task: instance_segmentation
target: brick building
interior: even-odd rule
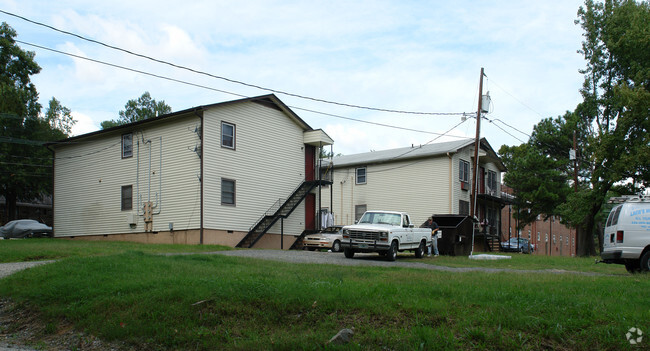
[[[537,255],[554,256],[575,256],[576,252],[576,231],[560,223],[559,217],[554,216],[544,219],[544,215],[538,216],[536,221],[527,225],[517,233],[517,221],[514,217],[514,208],[512,204],[508,204],[501,211],[501,229],[502,241],[506,241],[510,238],[519,236],[527,239],[534,245],[535,249],[533,254]],[[502,184],[502,192],[512,195],[512,189]]]

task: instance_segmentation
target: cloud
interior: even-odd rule
[[[484,67],[487,75],[484,91],[489,90],[495,107],[489,118],[498,118],[528,134],[542,117],[556,116],[573,109],[580,100],[582,58],[576,52],[582,39],[580,27],[572,24],[582,0],[543,2],[526,2],[507,0],[484,2],[461,0],[454,2],[347,1],[311,2],[280,0],[234,2],[230,1],[132,1],[90,2],[78,0],[63,0],[54,2],[11,2],[16,13],[110,44],[220,76],[312,97],[374,107],[431,112],[474,112],[477,108],[479,70]],[[149,91],[156,100],[163,100],[176,110],[237,98],[226,94],[200,89],[36,50],[37,60],[44,70],[34,79],[43,100],[54,95],[74,111],[82,111],[98,125],[101,120],[114,118],[127,101]],[[261,95],[269,92],[198,75],[159,64],[18,21],[21,39],[121,65],[249,96]],[[436,136],[368,125],[296,110],[312,127],[325,129],[335,140],[335,152],[352,153],[425,143]],[[460,119],[422,118],[362,111],[277,94],[286,104],[365,120],[443,133]],[[482,130],[496,149],[502,144],[520,144],[518,140],[487,122]],[[474,136],[474,120],[468,120],[455,133]],[[510,133],[526,139],[522,134],[502,125]]]
[[[99,125],[95,123],[91,117],[79,112],[74,111],[71,113],[76,122],[72,129],[72,136],[74,136],[92,132],[99,129]]]

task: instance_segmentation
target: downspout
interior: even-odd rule
[[[453,213],[452,206],[452,198],[453,178],[453,166],[452,157],[448,151],[447,153],[446,153],[449,159],[449,203],[448,205],[449,213]]]
[[[52,223],[53,237],[57,237],[56,236],[55,232],[56,228],[54,225],[54,211],[55,203],[54,198],[55,194],[54,190],[55,186],[55,179],[54,175],[55,163],[55,151],[49,147],[51,146],[46,144],[46,148],[52,153],[52,164],[51,168],[52,170]]]
[[[201,124],[200,147],[200,185],[200,240],[199,244],[202,245],[204,244],[204,160],[204,122],[203,113],[197,113],[198,109],[195,109],[194,112],[196,116],[200,118]]]
[[[334,214],[333,201],[333,193],[334,181],[334,177],[333,150],[333,146],[331,143],[330,147],[331,161],[330,160],[331,171],[331,175],[332,183],[330,187],[330,211],[333,215]]]
[[[152,213],[156,215],[161,213],[162,207],[162,172],[163,168],[162,149],[162,136],[160,136],[159,139],[159,169],[158,173],[159,177],[159,191],[157,195],[156,196],[156,204],[153,208],[158,208],[158,213]]]

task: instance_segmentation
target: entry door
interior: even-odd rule
[[[316,147],[309,145],[305,145],[305,181],[311,181],[315,180],[315,165]]]
[[[315,208],[316,202],[315,200],[316,198],[314,193],[308,193],[305,199],[305,230],[316,230],[316,223],[315,219],[316,211],[316,206]]]

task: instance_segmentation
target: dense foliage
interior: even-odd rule
[[[639,193],[645,190],[650,182],[650,79],[650,7],[648,3],[629,0],[607,0],[601,3],[588,0],[579,10],[577,23],[584,29],[584,39],[580,53],[584,55],[586,66],[581,72],[585,79],[581,93],[584,100],[573,111],[555,119],[545,119],[535,126],[532,136],[526,144],[512,147],[502,146],[500,152],[509,171],[504,180],[515,192],[520,201],[519,207],[528,211],[521,211],[522,224],[532,221],[538,214],[562,216],[565,222],[577,228],[579,255],[595,254],[594,233],[596,218],[612,189],[629,194]],[[574,135],[577,141],[577,159],[575,163],[569,159],[569,150],[572,146]]]
[[[164,101],[157,101],[151,97],[150,92],[145,92],[142,96],[137,99],[129,100],[125,105],[125,110],[119,111],[119,118],[116,120],[109,120],[101,122],[101,128],[106,129],[159,116],[164,114],[171,113],[172,111],[171,107],[167,105]]]
[[[45,114],[41,115],[41,106],[38,102],[38,93],[29,76],[39,73],[41,69],[34,59],[35,54],[20,48],[15,42],[16,32],[4,22],[0,26],[0,195],[6,199],[5,212],[2,217],[7,221],[15,219],[17,201],[32,201],[51,194],[52,188],[52,174],[51,170],[52,158],[51,152],[45,148],[44,143],[62,139],[68,135],[74,122],[69,110],[53,97],[50,102]]]

